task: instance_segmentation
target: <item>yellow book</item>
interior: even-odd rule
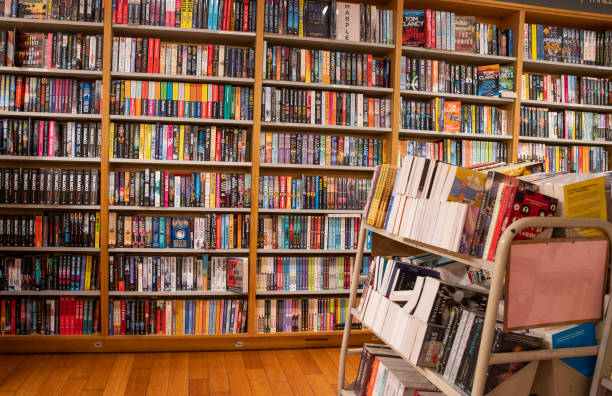
[[[86,270],[85,277],[84,290],[86,291],[91,290],[91,286],[92,266],[92,256],[87,255],[89,256],[86,256]]]
[[[146,159],[151,159],[151,145],[152,129],[152,125],[150,124],[146,124],[145,144],[144,146],[145,148],[143,158]]]
[[[531,24],[532,39],[531,46],[531,59],[536,60],[537,58],[537,27],[535,24]]]
[[[287,175],[286,180],[286,195],[287,199],[286,204],[286,208],[291,209],[292,207],[292,200],[293,196],[292,187],[292,177]]]
[[[298,28],[299,32],[298,32],[300,37],[304,37],[304,28],[303,24],[304,12],[304,0],[299,0],[299,4],[298,2],[299,8],[299,14],[298,16],[299,24]]]
[[[95,233],[95,247],[98,248],[100,247],[100,213],[98,212],[96,212],[96,216]]]
[[[189,107],[188,103],[190,102],[191,98],[191,84],[189,83],[184,83],[184,100],[185,110],[185,114],[186,118],[188,116],[187,111],[188,107]]]
[[[607,210],[605,176],[602,176],[563,186],[563,209],[565,217],[586,218],[593,218],[607,220]],[[583,229],[574,229],[580,236],[586,237],[601,236],[601,231],[594,229]]]
[[[229,214],[228,227],[228,243],[229,249],[231,249],[235,248],[234,245],[234,236],[233,238],[234,232],[234,214]]]
[[[389,171],[389,164],[383,164],[380,169],[376,185],[372,186],[374,190],[368,211],[366,219],[366,223],[370,225],[374,225],[377,216],[378,208],[380,201],[382,193],[384,182],[386,178]]]
[[[165,69],[166,61],[166,43],[160,43],[159,54],[159,69],[157,72],[161,74],[166,74],[166,67]]]
[[[476,109],[475,105],[472,105],[471,113],[472,115],[472,128],[470,132],[471,133],[475,133],[476,123]]]
[[[179,140],[179,160],[181,160],[182,161],[184,157],[184,141],[185,131],[185,127],[184,125],[180,125],[179,133],[180,137],[179,135],[180,142]]]
[[[194,319],[194,332],[195,336],[200,334],[200,309],[202,300],[198,300],[196,301],[195,302],[195,311],[193,315]]]
[[[111,144],[109,144],[109,158],[114,158],[114,154],[113,156],[114,150],[115,141],[114,136],[114,123],[110,123],[109,128],[109,137]]]
[[[215,208],[216,206],[215,197],[216,199],[216,172],[211,172],[210,177],[210,208]]]
[[[176,334],[180,335],[184,334],[183,319],[183,314],[184,316],[183,309],[183,300],[178,300],[176,305],[177,309],[176,320]]]
[[[201,118],[207,118],[208,114],[207,115],[207,110],[205,109],[206,103],[208,99],[207,98],[208,93],[207,92],[207,88],[208,84],[201,84],[201,95],[202,107]]]
[[[325,144],[326,148],[325,157],[325,164],[327,165],[331,164],[331,137],[330,135],[326,135],[326,140]]]
[[[185,27],[188,28],[192,28],[193,14],[193,0],[186,0],[186,16]]]
[[[155,84],[155,99],[158,99],[158,101],[161,97],[161,83],[160,81],[156,81]]]
[[[310,66],[311,60],[311,51],[306,51],[305,58],[306,58],[305,67],[305,81],[306,83],[310,83],[311,81],[310,76],[311,78],[311,70]]]
[[[215,334],[220,334],[220,328],[221,306],[221,302],[220,300],[216,300],[216,308],[215,327]]]

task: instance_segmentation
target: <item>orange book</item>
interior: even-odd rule
[[[282,64],[282,58],[281,56],[282,50],[278,50],[277,52],[277,56],[276,65],[277,65],[276,72],[276,80],[281,80],[281,68],[282,67],[278,66]]]
[[[143,94],[143,85],[148,85],[146,84],[142,84],[142,81],[136,81],[134,86],[135,90],[134,94],[135,98],[135,115],[137,116],[141,116],[142,114],[141,109],[142,111],[141,106]]]
[[[228,226],[228,245],[229,249],[233,249],[234,247],[234,220],[233,222],[234,216],[231,212],[229,215]]]
[[[43,231],[42,216],[38,214],[35,218],[35,247],[42,247],[42,235]]]
[[[220,325],[221,311],[222,305],[220,300],[217,300],[216,303],[216,313],[215,330],[215,334],[220,334]]]
[[[460,118],[461,114],[461,101],[444,101],[444,132],[460,132],[461,128],[461,122]]]
[[[204,302],[204,306],[203,311],[204,315],[203,319],[204,329],[203,334],[209,334],[209,314],[210,300],[205,300]]]
[[[378,358],[375,358],[373,363],[372,366],[371,374],[367,388],[367,396],[372,396],[373,391],[376,380],[377,373],[380,362]]]
[[[432,64],[432,92],[438,92],[438,88],[439,80],[438,82],[439,77],[438,72],[438,61],[433,59]]]
[[[235,86],[235,115],[234,119],[236,120],[240,120],[240,101],[241,89],[238,85],[236,88]]]
[[[373,127],[374,125],[374,100],[375,99],[371,98],[366,99],[368,100],[368,127]]]
[[[237,249],[241,249],[242,247],[241,243],[241,239],[239,235],[236,239],[236,247]],[[239,226],[243,224],[242,221],[242,214],[237,214],[237,223]]]

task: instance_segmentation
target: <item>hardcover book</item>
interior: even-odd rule
[[[499,65],[495,64],[496,65],[478,66],[478,96],[499,96]]]
[[[304,3],[304,8],[303,29],[305,37],[330,38],[330,30],[331,22],[330,24],[331,7],[328,1],[305,0]]]
[[[455,27],[455,51],[469,52],[471,53],[475,52],[476,45],[475,44],[476,37],[475,26],[475,16],[456,16]]]
[[[402,42],[403,45],[421,47],[425,46],[425,10],[405,10],[403,13]]]
[[[444,132],[461,132],[461,101],[444,101]]]
[[[228,291],[239,292],[246,292],[246,282],[247,266],[246,264],[248,260],[247,258],[231,258],[231,257],[227,259],[227,264],[226,275],[227,273],[226,287]]]
[[[171,238],[171,248],[189,248],[190,233],[189,226],[189,218],[172,218],[172,222],[171,227],[172,227]]]
[[[558,27],[550,26],[544,26],[542,30],[543,33],[542,40],[544,60],[553,61],[557,62],[561,60],[563,53],[563,29]]]

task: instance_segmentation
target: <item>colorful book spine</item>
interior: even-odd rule
[[[414,141],[404,140],[400,141],[400,162],[403,157],[410,156],[422,157],[441,161],[455,165],[465,167],[486,163],[495,162],[506,162],[508,159],[508,148],[506,143],[501,142],[481,141],[463,140],[445,139],[441,141],[433,142]]]
[[[522,100],[534,100],[559,103],[576,104],[583,104],[607,106],[612,106],[612,79],[569,75],[527,74],[523,74],[522,79]]]
[[[548,138],[597,141],[612,141],[612,114],[608,113],[602,113],[582,112],[570,110],[564,110],[556,111],[551,109],[528,106],[521,106],[521,113],[519,134],[522,136]]]
[[[519,143],[518,152],[518,160],[532,160],[543,161],[545,172],[572,172],[583,173],[606,172],[610,169],[608,153],[603,147],[587,146],[563,146],[535,143]]]
[[[14,0],[0,0],[0,16],[17,18],[38,19],[89,22],[103,22],[104,10],[103,1],[99,0],[82,0],[71,2],[66,2],[55,0],[40,2],[21,2]]]

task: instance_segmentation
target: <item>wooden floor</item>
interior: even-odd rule
[[[58,354],[36,355],[0,355],[0,396],[11,395],[141,395],[270,395],[335,395],[337,382],[339,349],[314,349],[263,351],[121,354]],[[358,368],[359,356],[349,356],[347,363],[347,378],[354,379]]]

